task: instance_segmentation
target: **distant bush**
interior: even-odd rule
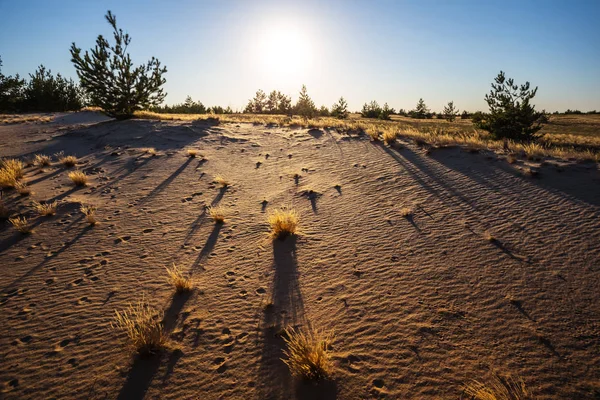
[[[268,114],[282,114],[286,115],[292,112],[291,98],[278,91],[273,90],[268,97],[260,88],[256,93],[255,97],[249,101],[243,113]]]
[[[6,76],[1,72],[2,60],[0,57],[0,111],[9,112],[19,112],[23,106],[25,81],[18,74],[14,76]]]
[[[432,114],[422,98],[420,98],[417,104],[415,109],[410,111],[409,114],[410,117],[420,119],[432,118]]]
[[[347,101],[342,97],[341,96],[337,103],[334,104],[331,108],[331,116],[341,119],[346,119],[348,116]]]
[[[161,67],[160,61],[153,57],[146,63],[134,68],[130,55],[125,52],[131,41],[130,35],[117,28],[115,17],[109,10],[105,17],[113,29],[113,35],[116,42],[114,46],[110,46],[107,40],[101,35],[97,38],[95,47],[82,55],[81,50],[73,43],[70,50],[73,62],[82,86],[89,96],[92,105],[99,106],[110,116],[120,119],[131,118],[135,110],[141,110],[160,105],[166,97],[162,87],[166,81],[163,76],[167,71],[166,67]]]
[[[361,116],[365,118],[375,118],[387,120],[390,119],[390,115],[394,114],[394,109],[389,107],[386,102],[382,108],[376,101],[371,101],[369,104],[365,103],[361,111]]]
[[[492,83],[492,90],[484,97],[490,108],[490,113],[483,119],[477,122],[477,126],[482,129],[489,131],[496,139],[510,139],[516,141],[530,141],[537,138],[536,134],[541,128],[541,123],[540,119],[545,113],[535,111],[534,106],[530,104],[530,100],[536,95],[537,87],[531,91],[529,81],[520,86],[514,84],[514,79],[506,79],[504,72],[500,71],[499,75],[495,79],[495,83]]]
[[[327,117],[331,115],[331,114],[328,108],[324,105],[318,110],[318,115],[322,117]]]
[[[469,119],[471,117],[471,113],[470,115],[466,110],[461,113],[461,119]]]
[[[444,107],[443,111],[443,115],[444,119],[451,122],[454,121],[457,116],[458,116],[459,112],[454,106],[454,105],[453,101],[451,101]]]
[[[294,108],[294,113],[305,117],[310,118],[314,117],[317,113],[316,107],[313,101],[307,93],[307,89],[305,85],[303,85],[300,94],[299,98]]]
[[[579,110],[573,110],[567,109],[564,114],[572,114],[579,115],[584,113]]]

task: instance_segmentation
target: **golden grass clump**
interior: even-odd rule
[[[149,354],[153,354],[168,346],[168,339],[162,324],[163,313],[154,309],[143,299],[137,303],[130,304],[128,308],[120,312],[115,310],[115,317],[113,322],[111,322],[111,327],[117,331],[124,332],[129,340],[129,346],[135,351],[142,355]]]
[[[95,225],[97,222],[95,215],[97,209],[95,206],[91,205],[84,205],[82,204],[80,208],[81,213],[86,217],[86,221],[91,225]]]
[[[493,377],[487,384],[474,379],[470,384],[464,386],[464,391],[471,399],[478,400],[530,400],[534,399],[533,395],[527,389],[522,379],[514,379],[510,376],[502,377],[495,373]]]
[[[370,137],[372,141],[379,141],[379,130],[375,127],[368,127],[365,129],[365,133]]]
[[[188,149],[187,152],[187,156],[191,158],[195,158],[198,154],[198,150],[194,149]]]
[[[33,193],[30,187],[24,182],[18,181],[14,186],[18,193],[22,196],[28,196],[32,194]]]
[[[77,162],[77,158],[76,157],[71,155],[67,156],[65,156],[61,155],[59,158],[59,162],[64,166],[67,168],[71,168],[75,166]]]
[[[283,239],[287,236],[296,234],[299,222],[299,214],[295,210],[282,208],[271,212],[268,216],[268,222],[271,227],[271,237]]]
[[[490,242],[495,242],[496,240],[495,236],[490,232],[489,231],[485,231],[484,234],[485,239],[489,241]]]
[[[22,161],[15,159],[5,159],[0,162],[0,187],[15,187],[20,179],[23,178],[23,173],[24,165]]]
[[[400,209],[400,215],[405,218],[411,217],[414,213],[414,212],[413,208],[409,207],[404,207]]]
[[[173,263],[172,268],[166,267],[167,275],[167,281],[175,287],[177,293],[182,293],[191,291],[193,288],[193,281],[191,277],[185,275],[181,267]]]
[[[69,172],[68,176],[76,186],[86,186],[88,181],[88,178],[84,172],[79,170]]]
[[[33,205],[34,209],[42,216],[52,216],[56,214],[57,208],[58,205],[56,201],[49,203],[40,203],[34,200]]]
[[[225,220],[225,211],[222,207],[218,206],[208,206],[207,210],[210,216],[214,221],[216,223],[222,224]]]
[[[34,157],[34,165],[35,165],[41,168],[45,166],[50,166],[51,164],[51,160],[50,156],[45,155],[41,154],[36,154]]]
[[[305,331],[290,329],[285,329],[286,337],[283,338],[288,348],[283,352],[287,358],[283,360],[289,368],[292,375],[310,380],[318,380],[327,379],[331,377],[333,369],[328,352],[328,346],[333,340],[333,335],[330,334],[326,335],[315,329],[310,328]]]
[[[398,136],[398,132],[394,129],[387,129],[383,131],[382,137],[385,144],[389,145],[393,144],[396,140]]]
[[[223,176],[219,174],[214,177],[213,182],[214,183],[220,184],[223,187],[227,187],[231,185],[230,181]]]
[[[142,150],[143,154],[147,154],[151,156],[156,156],[157,154],[157,152],[155,148],[145,148],[143,149]]]
[[[32,227],[29,223],[26,217],[16,217],[14,218],[10,218],[9,221],[13,226],[16,230],[23,234],[29,234],[33,232],[33,228]]]

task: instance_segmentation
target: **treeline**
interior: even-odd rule
[[[176,104],[171,106],[167,105],[153,106],[149,108],[149,110],[157,113],[180,114],[233,114],[233,110],[229,106],[225,108],[220,106],[206,107],[199,101],[197,102],[192,99],[191,96],[187,96],[185,102],[180,104]]]
[[[262,114],[270,114],[297,115],[309,118],[320,116],[325,117],[330,116],[342,119],[347,118],[349,114],[346,101],[342,96],[330,109],[323,105],[318,109],[308,94],[307,88],[304,84],[299,94],[298,100],[295,105],[292,105],[291,97],[274,90],[267,96],[263,90],[259,89],[255,94],[254,98],[250,99],[243,113]]]
[[[54,75],[41,64],[33,74],[29,74],[29,80],[22,78],[18,75],[12,76],[6,76],[1,72],[2,62],[0,57],[0,112],[14,113],[19,112],[53,112],[79,110],[85,105],[84,93],[80,86],[71,79],[66,79],[59,74]]]

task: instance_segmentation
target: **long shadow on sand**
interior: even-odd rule
[[[136,356],[127,376],[126,380],[118,395],[117,399],[143,399],[147,391],[155,376],[159,371],[162,360],[167,354],[164,352],[145,356]],[[192,297],[192,292],[173,295],[171,303],[164,314],[163,323],[163,328],[166,335],[173,331],[176,325],[180,314],[187,301]],[[167,370],[162,380],[165,381],[172,372],[175,365],[184,354],[180,350],[176,349],[169,353],[168,359]]]
[[[262,343],[261,359],[257,379],[260,383],[258,387],[259,399],[277,399],[286,398],[331,400],[336,398],[337,389],[334,381],[330,381],[312,384],[307,382],[295,381],[291,378],[288,368],[283,361],[285,344],[283,337],[285,327],[293,327],[305,324],[304,306],[299,284],[298,268],[296,256],[296,238],[292,236],[284,240],[273,240],[273,276],[271,290],[271,303],[265,307],[259,339]]]
[[[188,241],[194,234],[203,224],[206,219],[206,207],[202,211],[190,226],[186,235],[184,239],[184,244],[188,245]],[[211,206],[216,206],[220,201],[223,197],[227,190],[227,186],[219,189],[219,193],[215,197],[211,203]]]
[[[176,177],[185,170],[186,167],[192,162],[192,158],[187,158],[187,160],[175,171],[164,180],[154,189],[139,202],[142,204],[150,200],[161,192],[169,186]]]
[[[191,269],[192,271],[196,269],[204,259],[208,257],[212,251],[218,239],[219,234],[223,226],[224,225],[220,223],[216,223],[213,228],[211,233],[206,240],[197,258],[192,264]]]
[[[477,168],[473,168],[473,162],[465,162],[464,158],[454,156],[451,149],[446,150],[442,149],[432,153],[431,158],[448,168],[458,172],[476,182],[482,185],[492,188],[502,175],[508,174],[525,180],[529,183],[561,197],[567,199],[576,199],[594,206],[600,206],[600,187],[597,183],[597,168],[592,168],[585,170],[580,166],[574,166],[571,171],[568,166],[562,173],[549,166],[541,168],[540,179],[525,178],[522,173],[511,165],[504,161],[494,162],[483,160],[477,164]]]
[[[18,278],[2,289],[2,293],[9,291],[16,285],[17,285],[22,281],[33,274],[49,262],[57,257],[62,253],[67,250],[89,231],[94,227],[91,226],[87,226],[81,230],[74,238],[67,242],[64,246],[57,250],[53,257],[49,258],[45,258],[42,262],[32,268],[24,274]]]

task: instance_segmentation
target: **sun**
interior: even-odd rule
[[[288,83],[301,79],[306,76],[312,65],[313,59],[313,47],[310,38],[299,26],[278,24],[266,28],[258,38],[258,55],[263,73],[267,74],[273,82]]]

